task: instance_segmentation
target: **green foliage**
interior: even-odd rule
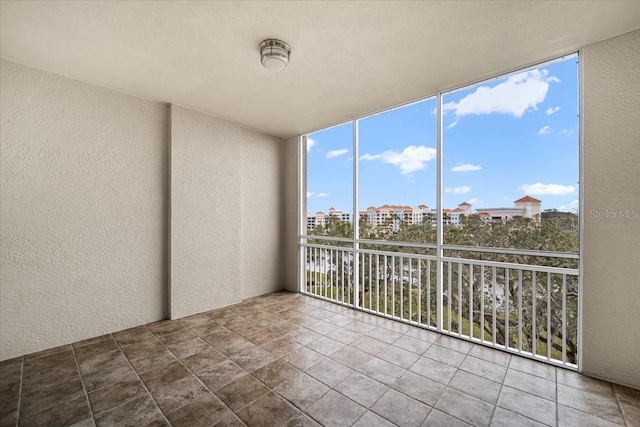
[[[461,260],[443,262],[443,330],[486,340],[561,360],[563,345],[566,350],[568,363],[577,363],[578,279],[576,275],[535,272],[526,266],[536,265],[577,269],[577,260],[554,257],[466,251],[454,249],[445,251],[445,256]],[[399,318],[433,326],[437,324],[436,307],[437,272],[434,249],[383,244],[361,244],[362,249],[397,253],[393,256],[359,253],[359,305]],[[505,221],[483,221],[477,215],[463,216],[461,226],[446,225],[443,230],[444,244],[473,247],[524,249],[551,252],[578,252],[578,215],[562,212],[544,211],[539,222],[526,218],[518,217]],[[354,301],[354,259],[348,250],[352,242],[316,241],[311,243],[345,247],[345,251],[311,249],[307,261],[321,271],[307,281],[308,291],[349,303]],[[396,233],[382,233],[364,221],[360,223],[361,237],[373,240],[435,244],[437,231],[429,220],[417,225],[401,225]],[[317,233],[329,236],[351,238],[354,230],[349,222],[335,220]],[[479,260],[522,264],[518,269],[472,265],[474,260]]]

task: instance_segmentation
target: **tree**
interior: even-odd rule
[[[529,266],[544,266],[577,269],[577,259],[449,249],[443,255],[452,259],[443,261],[443,327],[454,333],[486,338],[497,343],[528,351],[546,355],[547,349],[556,358],[560,358],[564,342],[568,362],[575,363],[577,358],[578,282],[577,275],[536,272]],[[436,244],[436,229],[428,218],[415,225],[402,224],[394,234],[382,235],[366,220],[360,220],[361,237],[374,240],[382,238],[389,243],[361,244],[361,248],[389,255],[360,252],[357,264],[348,248],[353,242],[314,241],[320,245],[345,246],[345,251],[327,250],[320,255],[310,254],[325,260],[330,266],[330,286],[320,286],[320,292],[345,295],[342,301],[351,303],[354,289],[354,267],[359,267],[359,303],[361,307],[384,310],[386,304],[387,314],[431,325],[436,323],[436,272],[435,249],[392,244],[403,242]],[[544,211],[540,222],[524,217],[486,222],[476,215],[461,216],[461,226],[445,225],[443,231],[445,245],[523,249],[553,252],[578,252],[578,219],[575,214]],[[330,221],[321,234],[335,237],[353,237],[353,224],[343,221]],[[482,268],[476,261],[488,261],[521,265],[511,269],[503,266]]]

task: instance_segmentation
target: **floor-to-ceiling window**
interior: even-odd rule
[[[557,364],[576,368],[579,354],[579,147],[578,56],[571,56],[410,103],[303,136],[300,155],[303,184],[301,194],[300,291],[368,311]]]

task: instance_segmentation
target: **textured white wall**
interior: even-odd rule
[[[2,60],[0,135],[1,179],[0,360],[158,320],[169,314],[175,318],[235,303],[245,298],[282,289],[282,140],[242,128],[237,124],[182,108],[151,102]]]
[[[242,298],[248,298],[282,289],[281,275],[283,256],[281,250],[283,237],[281,228],[283,212],[281,184],[283,178],[281,167],[281,147],[283,142],[280,138],[271,137],[246,129],[241,129],[242,162],[241,167],[241,190],[242,194],[241,223]]]
[[[239,302],[241,298],[241,172],[240,168],[242,149],[240,144],[241,128],[229,122],[177,106],[171,106],[171,194],[170,291],[171,317],[176,318]]]
[[[584,260],[583,299],[583,369],[586,374],[640,388],[640,262],[640,193],[640,29],[615,38],[586,47],[583,51],[584,87],[584,221],[583,252]],[[618,210],[628,210],[631,217],[620,216]]]
[[[172,105],[171,122],[171,298],[171,317],[176,318],[239,302],[245,298],[281,289],[281,255],[280,148],[281,140],[245,129],[239,125],[208,115]]]
[[[284,288],[292,292],[298,292],[297,273],[298,266],[297,264],[298,248],[297,250],[298,235],[297,222],[298,208],[297,204],[298,178],[297,162],[298,150],[298,137],[292,137],[284,141],[282,145],[283,173],[284,177],[283,181],[284,217],[285,221],[283,238],[284,237],[283,253],[284,259],[283,270],[283,282]]]
[[[166,106],[1,60],[0,162],[0,226],[2,243],[0,249],[0,360],[157,320],[163,317],[165,176]]]

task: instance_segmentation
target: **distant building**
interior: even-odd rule
[[[484,220],[507,220],[518,216],[533,219],[540,222],[541,212],[541,200],[539,200],[527,195],[515,201],[514,202],[514,207],[483,208],[477,214]]]
[[[415,207],[398,205],[390,205],[386,204],[378,207],[372,206],[368,207],[366,211],[360,211],[360,218],[365,220],[370,224],[384,230],[391,231],[396,231],[400,229],[401,224],[410,225],[421,224],[427,216],[430,211],[427,205],[423,204]]]
[[[335,218],[339,220],[344,221],[351,222],[351,215],[350,213],[346,213],[340,210],[336,210],[335,208],[331,207],[328,212],[327,216],[331,218]]]
[[[414,225],[428,222],[435,226],[437,221],[437,209],[431,209],[426,205],[422,204],[414,207],[408,206],[386,204],[378,207],[371,206],[364,210],[358,212],[358,217],[361,221],[365,221],[383,231],[391,232],[398,231],[401,225]],[[519,216],[540,221],[541,215],[541,201],[528,195],[515,201],[513,207],[506,207],[484,208],[477,212],[473,209],[471,204],[465,201],[461,203],[454,209],[443,209],[443,224],[458,226],[462,225],[462,217],[477,213],[482,221],[501,220],[506,220]],[[326,214],[321,211],[307,215],[307,230],[311,231],[318,226],[326,227],[331,219],[335,219],[343,221],[352,222],[352,214],[331,207]]]
[[[515,201],[514,200],[514,205],[518,207],[524,208],[524,212],[523,217],[535,219],[539,222],[541,215],[541,201],[528,195]]]
[[[421,223],[432,216],[432,212],[427,205],[422,204],[416,207],[386,204],[378,207],[370,206],[366,210],[357,212],[359,219],[364,221],[386,231],[395,231],[399,230],[401,224],[412,225]],[[331,207],[326,214],[321,211],[307,215],[307,230],[311,231],[319,225],[325,227],[331,218],[337,218],[343,221],[353,222],[352,214],[341,211]]]
[[[319,211],[314,214],[308,214],[307,217],[307,230],[310,231],[314,230],[316,226],[320,226],[325,227],[326,223],[326,216],[323,211]]]

